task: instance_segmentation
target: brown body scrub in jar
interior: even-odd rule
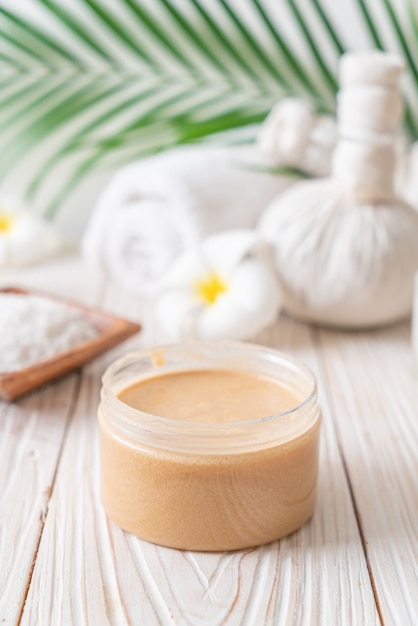
[[[300,527],[313,513],[316,491],[320,416],[314,377],[305,366],[274,350],[255,345],[226,342],[214,342],[171,346],[132,354],[119,360],[108,369],[103,378],[102,400],[99,409],[102,501],[109,517],[124,529],[146,540],[171,547],[192,550],[213,551],[245,548],[276,540]]]

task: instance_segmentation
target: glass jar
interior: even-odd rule
[[[151,542],[180,549],[210,551],[247,548],[276,540],[300,527],[313,514],[316,492],[320,417],[315,378],[308,368],[292,358],[267,347],[234,342],[198,342],[168,346],[130,354],[113,363],[104,374],[99,415],[102,502],[109,517],[124,529]],[[136,382],[157,375],[196,369],[231,370],[268,378],[293,392],[300,400],[290,410],[256,420],[221,423],[202,423],[169,419],[145,413],[123,403],[118,397],[119,393]]]

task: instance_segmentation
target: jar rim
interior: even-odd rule
[[[244,442],[251,430],[253,437],[255,428],[258,437],[263,430],[262,440],[270,441],[274,435],[269,433],[272,423],[279,426],[290,421],[285,419],[294,417],[293,422],[297,420],[298,415],[303,414],[306,424],[305,432],[314,422],[318,414],[317,399],[317,386],[315,377],[310,368],[298,360],[272,348],[254,344],[224,340],[220,341],[196,341],[185,344],[171,344],[132,352],[118,359],[107,368],[102,379],[102,405],[109,404],[112,425],[116,427],[118,431],[136,439],[139,433],[146,434],[147,438],[158,435],[164,435],[174,439],[185,436],[189,438],[196,436],[203,438],[207,444],[211,441]],[[123,402],[111,388],[113,377],[125,367],[146,358],[155,359],[155,355],[176,352],[190,354],[200,354],[214,349],[217,355],[222,351],[250,355],[255,362],[269,362],[273,367],[280,362],[282,366],[286,365],[289,371],[309,382],[309,390],[295,406],[275,414],[255,419],[229,422],[228,423],[196,422],[167,418],[138,410]],[[184,371],[186,367],[166,370],[167,372]],[[219,364],[212,369],[221,369]],[[238,372],[238,367],[231,368]],[[294,438],[288,435],[288,439]]]

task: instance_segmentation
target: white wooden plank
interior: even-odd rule
[[[77,376],[71,376],[65,380],[40,392],[35,393],[12,405],[0,402],[0,612],[0,623],[13,624],[17,622],[25,596],[30,575],[45,517],[56,468],[71,406],[77,385]]]
[[[280,542],[280,554],[283,564],[279,571],[278,588],[275,617],[280,624],[328,624],[332,625],[379,624],[379,617],[375,604],[358,527],[330,414],[327,385],[319,370],[315,347],[312,341],[312,329],[302,324],[282,317],[273,332],[260,337],[264,343],[293,355],[308,365],[317,376],[319,397],[323,418],[320,457],[320,469],[316,510],[311,522],[299,531]],[[290,604],[286,614],[283,607],[286,602]]]
[[[410,340],[409,323],[372,333],[347,333],[321,332],[322,352],[332,397],[333,415],[347,466],[367,549],[367,553],[384,623],[405,626],[417,624],[418,608],[418,484],[417,480],[418,418],[418,382],[413,375],[413,361]]]
[[[0,622],[9,625],[17,623],[27,591],[55,477],[56,469],[68,421],[78,388],[79,375],[72,375],[13,404],[0,403]],[[91,280],[92,276],[81,270],[80,260],[64,257],[51,264],[42,264],[31,268],[0,273],[0,285],[22,285],[44,289],[53,293],[71,296],[87,302],[93,302],[102,288],[100,282]]]
[[[312,521],[288,538],[254,550],[223,554],[188,553],[155,546],[128,535],[107,520],[99,502],[96,412],[101,375],[105,364],[103,359],[85,373],[76,411],[69,430],[22,620],[23,625],[58,623],[80,626],[91,624],[135,624],[147,626],[175,624],[179,626],[244,625],[327,625],[378,624],[378,618],[358,530],[331,422],[325,412],[321,461],[321,477],[317,510]],[[313,363],[312,342],[308,328],[283,319],[275,334],[266,335],[264,339]],[[115,307],[122,306],[129,317],[128,301],[116,300],[116,293],[111,293]]]
[[[107,539],[106,521],[97,501],[97,489],[91,489],[96,484],[97,458],[95,431],[95,409],[97,405],[99,386],[99,375],[91,369],[83,378],[83,384],[76,413],[71,425],[50,506],[22,622],[29,625],[40,624],[108,624],[107,611],[115,617],[115,623],[124,624],[123,611],[115,601],[115,612],[112,608],[112,598],[108,590],[117,590],[117,586],[113,580],[112,552],[102,547],[103,539]],[[93,617],[89,611],[92,605],[97,609]]]

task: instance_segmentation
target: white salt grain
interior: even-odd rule
[[[80,344],[97,336],[98,331],[81,312],[76,309],[41,296],[23,295],[8,293],[0,293],[0,372],[12,372],[34,364],[69,350]]]

